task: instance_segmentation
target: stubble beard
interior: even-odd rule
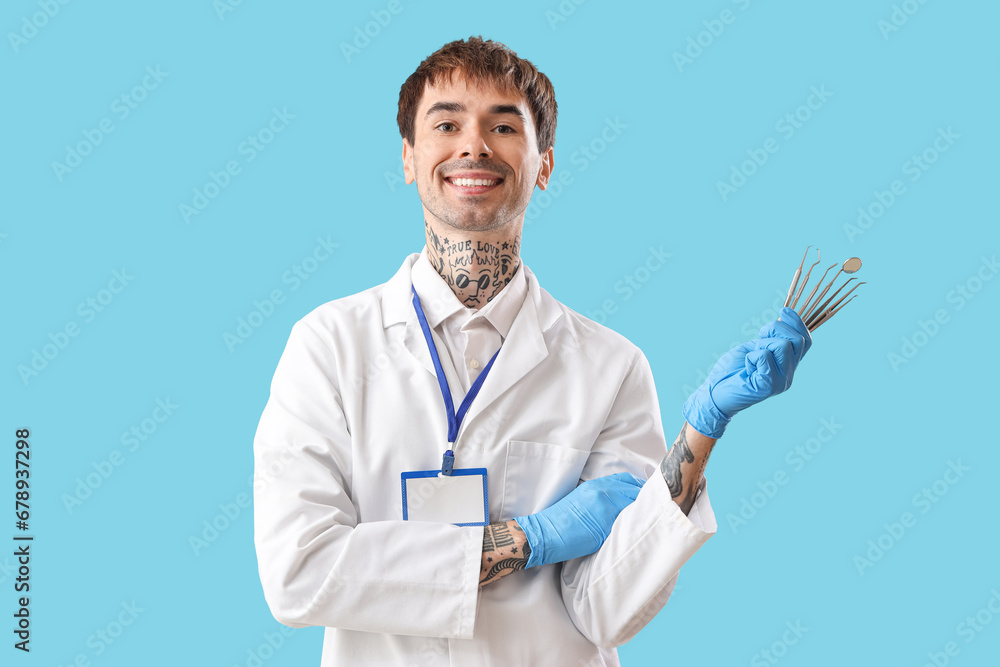
[[[424,206],[436,220],[453,229],[464,232],[489,232],[498,230],[503,228],[525,211],[530,200],[530,195],[522,202],[508,198],[499,203],[492,213],[481,205],[472,204],[467,206],[453,205],[447,200],[448,196],[433,189],[434,176],[430,185],[423,186],[417,181],[418,194]],[[505,176],[504,185],[509,185]],[[444,189],[451,186],[443,184]]]

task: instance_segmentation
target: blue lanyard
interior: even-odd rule
[[[436,374],[444,401],[448,420],[448,442],[453,444],[457,436],[459,428],[467,412],[482,386],[499,353],[499,348],[471,386],[469,391],[463,400],[456,414],[450,389],[428,324],[415,288],[411,287],[413,298],[412,302],[431,355]],[[442,474],[451,475],[455,455],[450,449],[445,452],[442,468]]]

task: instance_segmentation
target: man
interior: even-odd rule
[[[415,182],[423,207],[427,246],[383,285],[321,306],[296,323],[276,371],[255,440],[255,539],[264,594],[275,618],[291,627],[326,626],[322,665],[617,665],[616,647],[632,638],[666,604],[681,566],[717,530],[702,474],[714,442],[736,411],[788,386],[795,366],[811,341],[794,326],[773,322],[767,335],[729,353],[685,406],[686,423],[667,454],[651,372],[643,354],[626,339],[570,310],[548,295],[519,257],[524,212],[535,187],[545,190],[553,170],[556,105],[550,80],[500,43],[471,38],[449,44],[427,58],[401,88],[398,118],[407,184]],[[489,526],[403,519],[420,504],[404,494],[400,476],[439,468],[449,478],[486,468],[486,492],[481,500]],[[446,512],[460,512],[481,501],[477,496],[442,503]]]

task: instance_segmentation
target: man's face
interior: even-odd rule
[[[406,183],[416,182],[425,213],[451,228],[466,231],[487,231],[500,229],[512,223],[519,227],[535,186],[546,189],[553,163],[553,148],[539,155],[533,118],[525,99],[516,93],[502,93],[490,84],[477,85],[469,83],[460,71],[453,71],[451,78],[441,77],[434,86],[426,86],[416,112],[414,146],[403,140],[403,158]]]

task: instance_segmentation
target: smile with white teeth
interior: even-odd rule
[[[479,179],[457,178],[449,179],[453,184],[465,187],[471,187],[492,186],[498,183],[498,179]]]

